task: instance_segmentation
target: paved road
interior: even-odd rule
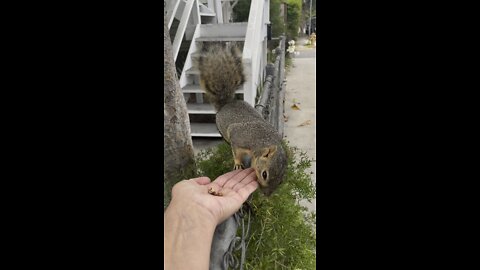
[[[284,132],[287,141],[289,141],[291,146],[295,146],[307,153],[307,156],[314,160],[311,170],[312,174],[312,181],[316,184],[316,48],[310,48],[303,46],[307,39],[299,39],[296,45],[296,49],[299,53],[293,58],[293,64],[286,76],[287,81],[285,99],[285,112],[287,119]],[[312,211],[316,211],[316,199],[311,202],[302,202],[302,204]],[[295,103],[299,110],[294,110],[292,107]]]

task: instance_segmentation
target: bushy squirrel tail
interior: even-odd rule
[[[245,81],[245,76],[243,70],[242,60],[240,52],[238,48],[234,46],[228,49],[221,46],[212,46],[205,52],[201,54],[198,60],[198,66],[200,73],[200,84],[202,89],[204,89],[209,100],[215,107],[218,112],[225,104],[233,101],[235,98],[235,92]]]

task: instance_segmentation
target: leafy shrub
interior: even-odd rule
[[[310,174],[305,171],[311,166],[311,161],[305,154],[297,149],[284,144],[289,160],[284,182],[270,197],[265,197],[258,191],[254,192],[251,204],[253,211],[251,218],[250,231],[245,265],[245,269],[316,269],[316,251],[315,214],[308,212],[306,208],[298,204],[301,199],[310,201],[317,195],[311,180]],[[230,145],[223,143],[216,148],[200,152],[196,158],[197,170],[198,175],[208,176],[213,180],[219,176],[232,170],[234,164]],[[237,255],[240,259],[240,250]]]
[[[233,21],[236,22],[247,22],[248,20],[251,3],[251,0],[244,0],[238,2],[233,9],[232,15],[233,17]]]
[[[271,0],[270,3],[270,20],[272,27],[272,37],[277,37],[285,33],[285,25],[283,16],[280,15],[281,8],[280,6],[282,2],[282,0]]]
[[[285,26],[284,19],[280,13],[281,9],[280,5],[282,4],[283,0],[270,0],[270,20],[272,27],[272,36],[277,37],[281,35],[285,32]],[[248,20],[250,9],[251,4],[251,0],[242,0],[237,3],[233,9],[233,16],[234,22],[247,22]]]
[[[287,34],[288,40],[295,39],[298,37],[299,28],[301,23],[302,5],[302,1],[300,0],[287,0],[288,7],[287,10],[287,21],[288,19],[287,28]]]

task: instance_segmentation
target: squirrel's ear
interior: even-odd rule
[[[262,156],[267,158],[274,154],[277,149],[277,146],[276,145],[272,145],[272,146],[267,147],[263,149]]]

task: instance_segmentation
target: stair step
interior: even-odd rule
[[[200,88],[200,85],[194,84],[189,84],[182,88],[182,92],[185,93],[205,93],[205,91],[204,90]],[[234,92],[237,94],[243,94],[244,92],[243,88],[241,88],[237,90]]]
[[[200,73],[201,72],[197,69],[192,67],[192,68],[189,69],[185,71],[185,74],[190,75],[199,75]]]
[[[200,42],[211,42],[230,41],[245,41],[245,36],[233,36],[231,37],[200,37],[195,39],[195,41]]]
[[[203,16],[214,17],[217,15],[215,13],[205,12],[200,12],[200,16]]]
[[[212,104],[200,103],[187,103],[187,110],[189,114],[215,114],[216,112]]]
[[[214,11],[206,6],[205,5],[205,4],[200,3],[199,5],[199,9],[200,13],[214,13]],[[201,2],[203,1],[198,1]],[[204,0],[203,2],[205,2]]]
[[[222,137],[217,128],[217,127],[215,123],[191,123],[191,136],[194,137]]]
[[[182,92],[185,93],[205,93],[205,91],[200,88],[200,85],[192,84],[188,84],[182,88]]]
[[[190,54],[192,58],[193,60],[193,58],[197,58],[203,53],[197,52]]]
[[[200,31],[199,36],[203,38],[209,37],[213,38],[218,37],[245,37],[247,32],[248,22],[244,22],[240,23],[236,23],[218,24],[212,23],[214,24],[201,24],[199,29]]]

